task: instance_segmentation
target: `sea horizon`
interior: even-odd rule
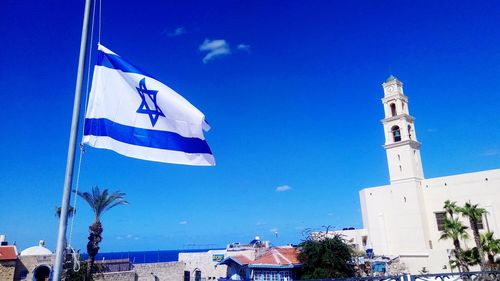
[[[207,248],[205,249],[193,249],[171,250],[159,250],[137,251],[126,251],[108,252],[98,253],[95,259],[96,261],[105,260],[124,259],[128,258],[131,263],[136,264],[145,263],[168,262],[173,262],[178,261],[178,253],[184,253],[205,252],[211,250],[222,250],[225,248]],[[81,256],[82,260],[86,260],[88,257],[88,253],[82,253]]]

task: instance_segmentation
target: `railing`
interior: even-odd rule
[[[500,280],[500,271],[481,271],[479,272],[475,272],[453,273],[429,274],[417,275],[412,275],[410,281],[491,281],[496,281]]]
[[[365,277],[336,278],[332,279],[326,279],[306,280],[309,281],[500,281],[500,271],[480,271],[478,272],[452,273],[424,274],[416,275],[379,276]]]
[[[377,276],[357,277],[344,278],[324,279],[316,279],[313,281],[410,281],[406,275],[396,275],[394,276]],[[312,281],[314,280],[310,280],[308,281]]]

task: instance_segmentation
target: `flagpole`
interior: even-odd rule
[[[53,281],[59,281],[61,278],[62,267],[64,260],[64,255],[65,241],[68,217],[69,204],[70,200],[76,149],[77,142],[80,113],[81,94],[84,74],[86,51],[88,32],[89,20],[92,0],[85,0],[85,6],[80,47],[79,60],[74,99],[70,136],[68,150],[65,177],[64,186],[62,199],[60,219],[58,232],[55,262],[53,272]]]

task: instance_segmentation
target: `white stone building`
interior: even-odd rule
[[[412,274],[424,271],[433,272],[450,272],[447,250],[454,248],[451,241],[439,240],[443,213],[443,205],[446,200],[456,201],[460,206],[469,201],[486,209],[488,213],[482,218],[482,231],[489,230],[495,232],[497,239],[500,235],[500,169],[426,179],[420,154],[420,143],[417,138],[414,119],[410,114],[407,97],[403,91],[403,83],[392,75],[383,83],[384,95],[383,102],[385,117],[382,121],[385,135],[385,145],[390,181],[389,185],[365,188],[360,191],[360,196],[363,224],[368,236],[368,247],[372,247],[376,255],[398,256]],[[463,246],[471,248],[475,245],[473,239],[461,242]],[[464,225],[469,226],[468,219],[463,219]]]

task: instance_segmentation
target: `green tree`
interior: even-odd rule
[[[476,247],[471,248],[473,249],[469,249],[462,252],[461,255],[462,260],[469,266],[474,266],[480,264],[480,260],[478,248]]]
[[[303,265],[301,272],[301,279],[322,279],[329,278],[350,277],[354,275],[353,268],[350,263],[352,260],[352,251],[350,246],[346,244],[343,238],[339,235],[328,236],[326,231],[326,235],[310,235],[308,239],[299,244],[300,250],[299,259]]]
[[[495,263],[494,258],[496,254],[500,253],[500,239],[495,239],[494,237],[494,233],[490,231],[483,233],[480,238],[482,247],[487,256],[488,260],[488,265],[491,269],[495,269],[499,267],[499,265]]]
[[[454,214],[458,213],[461,210],[455,201],[446,200],[444,203],[444,204],[443,208],[449,217],[450,219],[454,219]]]
[[[460,243],[460,239],[468,239],[468,235],[466,231],[467,227],[462,224],[458,219],[449,218],[445,218],[443,228],[441,235],[440,240],[452,240],[454,247],[454,254],[457,261],[460,266],[460,268],[463,272],[468,271],[468,267],[466,262],[464,260]]]
[[[87,262],[83,261],[79,261],[80,263],[80,268],[78,271],[74,271],[72,268],[68,270],[67,271],[63,280],[68,281],[80,281],[85,280],[92,281],[93,279],[94,278],[88,279],[84,279],[86,278],[87,266]],[[93,265],[93,270],[91,271],[95,273],[97,272],[101,272],[102,270],[102,266],[98,263]]]
[[[91,193],[87,192],[78,192],[76,193],[88,203],[94,213],[95,217],[94,223],[89,226],[89,234],[87,246],[88,260],[87,259],[88,267],[86,273],[86,280],[91,280],[91,276],[94,265],[95,257],[99,250],[99,244],[102,240],[102,236],[103,228],[100,220],[103,213],[111,209],[115,206],[129,204],[124,198],[125,194],[126,193],[118,192],[109,193],[108,189],[100,190],[98,186],[93,186]]]
[[[74,207],[69,205],[67,214],[68,218],[72,217],[75,211]],[[62,208],[60,207],[56,207],[55,210],[56,210],[55,212],[55,216],[59,218],[60,218],[62,210]]]
[[[474,239],[477,249],[479,257],[481,270],[485,270],[485,257],[480,238],[478,227],[478,223],[481,221],[482,217],[486,212],[486,210],[478,207],[478,204],[471,204],[471,202],[466,202],[463,208],[460,208],[460,212],[461,212],[463,216],[467,217],[469,220]]]

